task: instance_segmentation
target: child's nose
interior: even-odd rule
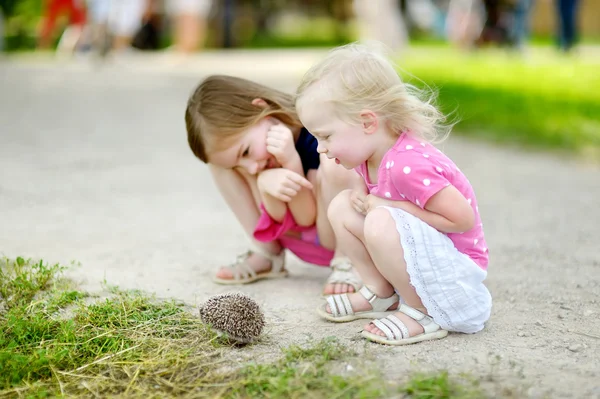
[[[323,145],[323,144],[319,142],[317,148],[317,152],[320,153],[326,153],[327,151],[327,150]]]

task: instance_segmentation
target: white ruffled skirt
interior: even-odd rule
[[[395,221],[403,249],[408,272],[411,282],[431,317],[444,329],[455,332],[474,333],[484,329],[484,323],[490,318],[492,302],[490,293],[483,283],[487,275],[486,271],[482,269],[468,256],[458,251],[451,240],[445,235],[414,216],[400,209],[383,206],[388,210]]]

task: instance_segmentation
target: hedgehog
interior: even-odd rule
[[[265,325],[264,315],[259,306],[251,297],[239,292],[235,292],[216,295],[208,299],[206,303],[200,307],[200,316],[203,322],[209,324],[218,332],[225,335],[234,341],[245,344],[255,341],[261,334]]]

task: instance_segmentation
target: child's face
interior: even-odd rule
[[[370,135],[365,132],[362,125],[350,124],[338,118],[331,103],[323,100],[322,96],[302,96],[297,103],[297,110],[300,120],[310,133],[314,135],[318,142],[317,151],[326,155],[329,159],[333,159],[347,169],[352,169],[366,162],[372,155],[374,151]]]
[[[280,167],[274,156],[267,152],[267,143],[266,145],[267,134],[271,126],[279,123],[277,119],[267,117],[242,132],[238,136],[227,149],[213,154],[210,159],[210,163],[225,168],[233,168],[237,167],[241,168],[251,175],[255,175],[266,169]]]

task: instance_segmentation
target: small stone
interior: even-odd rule
[[[589,309],[583,312],[583,316],[586,317],[588,317],[594,314],[595,312],[593,310]]]
[[[558,314],[557,317],[557,318],[562,320],[563,319],[566,317],[562,314]]]
[[[460,351],[458,347],[452,347],[452,352],[458,352]]]
[[[519,337],[523,337],[525,336],[524,332],[520,331],[517,333],[518,338]]]
[[[567,349],[573,352],[580,352],[585,347],[581,344],[573,344],[569,346],[568,347]]]
[[[349,363],[346,367],[346,369],[349,373],[350,372],[354,370],[354,367],[351,365]]]
[[[517,325],[516,328],[518,330],[522,330],[523,328],[523,326],[521,325]]]
[[[544,327],[543,323],[539,320],[538,319],[535,323],[535,325],[540,327]]]
[[[572,308],[567,305],[562,304],[561,306],[560,304],[560,309],[567,310],[572,310]]]

